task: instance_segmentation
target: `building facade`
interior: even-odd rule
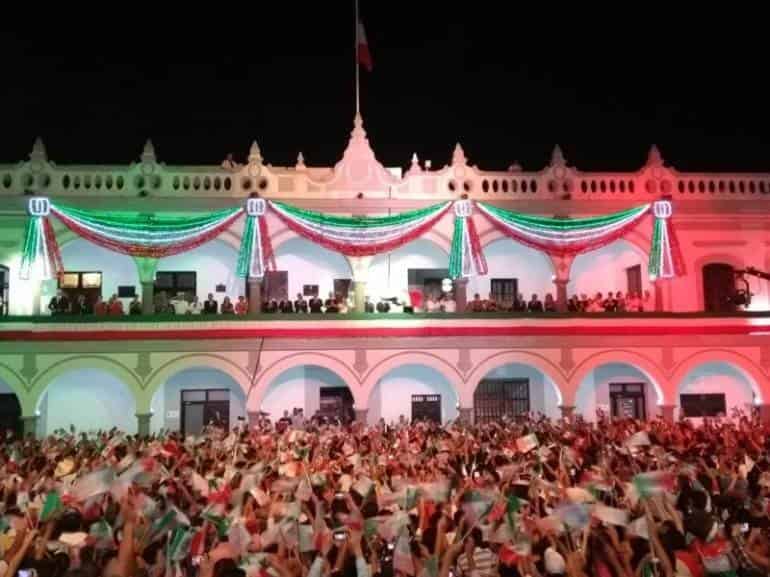
[[[753,410],[770,420],[770,283],[761,276],[737,274],[749,267],[770,271],[770,174],[685,174],[667,166],[654,146],[645,165],[635,173],[587,173],[569,165],[557,147],[548,166],[538,171],[488,171],[471,164],[458,144],[446,166],[436,169],[414,157],[406,170],[385,168],[378,162],[358,117],[341,159],[334,167],[307,167],[301,154],[293,167],[272,167],[254,143],[244,163],[218,166],[168,166],[158,161],[149,141],[138,161],[127,166],[61,166],[50,160],[38,139],[27,162],[0,166],[0,275],[4,316],[0,321],[0,420],[43,435],[72,424],[82,429],[120,427],[128,431],[193,430],[207,420],[255,419],[263,411],[274,417],[301,407],[306,415],[344,410],[367,422],[426,416],[444,421],[459,418],[482,420],[525,412],[595,418],[598,411],[646,418],[709,415]],[[433,314],[363,313],[365,298],[378,302],[446,278],[453,230],[449,215],[416,240],[386,254],[348,258],[305,239],[273,215],[267,215],[277,272],[267,280],[239,278],[235,268],[244,224],[240,221],[214,240],[181,254],[157,259],[115,253],[94,244],[58,224],[55,230],[66,274],[57,281],[19,278],[28,199],[43,196],[70,206],[154,214],[187,214],[224,208],[256,196],[330,214],[362,216],[391,215],[445,201],[467,198],[530,214],[572,218],[607,214],[663,199],[670,200],[686,273],[675,278],[650,278],[647,263],[652,241],[652,217],[610,244],[572,258],[552,256],[511,240],[482,219],[475,220],[489,274],[455,281],[451,287],[458,312]],[[466,309],[474,295],[551,295],[562,312],[570,295],[647,292],[643,313],[473,313]],[[45,316],[57,291],[101,296],[137,294],[146,314],[128,317]],[[210,293],[219,301],[247,296],[251,314],[240,317],[204,316],[155,316],[152,305],[160,290],[205,300]],[[337,315],[259,314],[260,303],[275,296],[316,293],[321,296],[348,291],[353,311]],[[750,303],[738,303],[748,286]],[[128,311],[131,296],[118,296]]]

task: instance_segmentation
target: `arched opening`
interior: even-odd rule
[[[459,396],[446,376],[433,367],[417,363],[401,365],[390,370],[381,377],[370,393],[367,418],[370,424],[376,424],[381,418],[387,423],[397,422],[402,416],[408,420],[430,420],[443,423],[456,419],[458,415]]]
[[[260,410],[268,414],[270,419],[276,423],[282,416],[295,414],[301,409],[303,415],[307,420],[317,415],[329,420],[341,420],[347,422],[354,418],[354,400],[352,392],[345,381],[336,373],[324,367],[313,365],[299,365],[286,370],[281,373],[270,382],[262,398]]]
[[[721,361],[713,361],[701,364],[691,369],[677,385],[676,401],[680,416],[698,419],[705,417],[731,416],[736,409],[748,414],[754,404],[761,402],[762,398],[756,383],[747,373],[732,363]]]
[[[237,251],[229,243],[216,239],[189,251],[161,259],[157,265],[155,288],[156,295],[163,291],[169,299],[183,293],[188,302],[196,295],[201,302],[206,300],[208,294],[212,293],[220,304],[226,295],[235,303],[239,296],[247,296],[245,280],[237,276]]]
[[[599,291],[604,297],[609,292],[615,293],[619,292],[623,293],[652,294],[647,264],[649,256],[634,244],[626,240],[621,239],[595,250],[580,254],[574,258],[570,272],[570,280],[567,286],[568,296],[584,294],[591,298]],[[645,303],[645,310],[654,310],[654,302]]]
[[[38,431],[46,435],[60,429],[69,430],[72,425],[79,431],[109,430],[115,427],[130,434],[137,433],[136,408],[136,400],[129,386],[122,380],[112,373],[102,369],[86,368],[79,368],[66,371],[54,377],[39,400],[37,410],[39,414]]]
[[[239,421],[246,418],[246,394],[236,380],[230,375],[219,369],[202,366],[187,368],[169,376],[154,394],[151,403],[152,416],[151,428],[155,433],[161,429],[176,431],[181,431],[188,435],[200,433],[204,426],[213,423],[229,429],[237,425]]]
[[[136,266],[132,258],[126,255],[114,252],[78,237],[63,246],[61,251],[65,274],[58,281],[54,279],[43,283],[42,292],[44,309],[60,287],[72,305],[81,293],[92,306],[98,297],[108,300],[113,294],[117,295],[121,292],[119,287],[133,287],[136,293],[141,295],[141,288]],[[128,311],[131,297],[121,298],[124,311]]]
[[[703,294],[704,310],[708,312],[731,312],[737,309],[732,299],[736,286],[735,271],[733,265],[726,263],[710,263],[703,266],[702,271]]]
[[[11,431],[18,435],[22,433],[22,425],[21,421],[22,409],[18,398],[12,388],[4,381],[0,378],[0,438],[4,438],[6,431]]]
[[[428,239],[420,238],[391,252],[375,256],[370,264],[367,288],[367,294],[374,303],[381,299],[396,297],[405,299],[410,290],[416,290],[441,294],[441,281],[449,276],[448,267],[448,254],[436,243]]]
[[[348,262],[344,255],[329,250],[301,237],[294,237],[280,244],[275,251],[276,271],[270,271],[266,277],[263,298],[270,299],[292,298],[298,294],[304,294],[306,299],[314,293],[324,299],[332,292],[346,300],[351,290],[352,273]]]
[[[536,368],[522,363],[509,363],[497,367],[486,373],[479,382],[473,394],[474,422],[481,423],[499,420],[505,417],[516,417],[531,413],[538,413],[554,419],[560,415],[559,406],[563,403],[559,389],[549,377]]]
[[[662,396],[659,384],[644,371],[632,364],[620,362],[609,362],[597,366],[587,373],[577,389],[575,402],[576,410],[586,421],[595,422],[599,413],[612,418],[622,418],[647,419],[657,416],[657,406]]]
[[[501,238],[486,245],[483,250],[488,266],[488,274],[484,276],[474,276],[468,282],[468,295],[469,301],[477,292],[483,300],[491,295],[498,307],[510,308],[516,295],[521,294],[526,302],[534,292],[542,300],[548,292],[554,295],[555,288],[552,280],[553,270],[550,259],[544,253],[507,238]]]

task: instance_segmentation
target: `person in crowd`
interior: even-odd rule
[[[318,314],[323,312],[323,302],[318,295],[314,295],[310,300],[309,305],[310,313]]]
[[[142,314],[142,304],[140,300],[135,295],[129,304],[129,315],[134,316]]]
[[[209,293],[206,299],[203,304],[203,314],[218,314],[218,302],[214,298],[213,293]]]
[[[467,310],[471,312],[477,313],[484,312],[485,306],[484,308],[484,303],[480,297],[480,293],[475,293],[472,302],[468,303]]]
[[[237,302],[235,306],[235,315],[246,315],[248,312],[248,301],[244,295],[240,295]]]
[[[443,312],[450,313],[456,313],[456,302],[454,299],[454,295],[450,292],[445,294],[441,302],[443,307]]]
[[[194,315],[201,315],[204,310],[204,303],[201,302],[199,298],[196,293],[196,295],[194,295],[192,300],[189,304],[187,314]]]
[[[574,313],[581,312],[581,306],[580,301],[578,296],[573,294],[569,299],[567,303],[567,308],[568,312]]]
[[[222,302],[221,309],[221,314],[226,315],[224,314],[230,315],[235,314],[235,310],[229,296],[225,296]]]
[[[329,297],[324,303],[324,312],[328,314],[334,314],[339,313],[339,305],[337,300],[332,293],[329,293]]]
[[[262,312],[269,314],[275,314],[279,311],[278,302],[275,298],[264,301]]]
[[[527,312],[527,302],[522,293],[519,293],[514,301],[514,312]]]
[[[543,303],[539,299],[537,294],[533,292],[531,299],[527,304],[527,308],[528,312],[541,313],[544,311]]]
[[[543,308],[545,312],[551,313],[557,311],[556,301],[551,293],[547,293],[544,300]]]
[[[296,298],[294,302],[294,309],[296,313],[308,313],[308,302],[306,301],[301,293],[297,293]]]
[[[628,297],[626,300],[626,310],[629,312],[640,312],[641,304],[640,298],[637,292],[630,292]]]
[[[372,303],[369,295],[365,295],[364,312],[367,313],[374,313],[375,311],[374,303]]]
[[[426,294],[424,306],[427,313],[432,313],[439,312],[439,302],[437,301],[433,292],[429,292]]]
[[[605,312],[616,312],[617,304],[614,297],[614,293],[612,291],[608,291],[606,298],[602,302],[602,307]]]
[[[484,312],[496,312],[498,309],[498,304],[493,294],[489,292],[488,298],[484,302],[483,308]]]
[[[70,313],[70,304],[69,300],[62,290],[58,289],[55,296],[52,297],[48,305],[48,308],[52,315],[56,316]]]
[[[81,293],[73,303],[71,308],[72,314],[77,315],[89,315],[94,313],[93,305],[87,299],[85,295]]]
[[[178,315],[185,315],[189,313],[189,304],[187,300],[186,294],[183,292],[178,292],[176,296],[169,301],[169,308],[173,309],[173,314]]]
[[[113,294],[110,298],[107,307],[107,311],[110,316],[121,316],[124,314],[124,310],[122,302],[117,296],[117,294]]]
[[[283,296],[279,302],[278,305],[279,312],[286,314],[290,314],[294,312],[294,308],[292,302],[288,296]]]

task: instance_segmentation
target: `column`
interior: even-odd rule
[[[574,405],[560,405],[559,407],[561,411],[562,418],[568,421],[572,421],[573,417],[574,417],[575,407]]]
[[[262,296],[261,292],[262,284],[262,279],[249,277],[247,281],[247,287],[248,293],[247,297],[248,301],[248,314],[257,314],[261,312],[262,308]]]
[[[365,310],[365,303],[366,291],[369,273],[369,266],[372,260],[373,256],[364,256],[362,257],[347,257],[353,276],[354,306],[355,313],[363,313]]]
[[[465,312],[467,304],[467,290],[468,278],[459,278],[454,281],[454,295],[456,306],[456,312],[460,313]]]
[[[148,437],[150,434],[150,424],[151,418],[153,413],[136,413],[138,427],[137,432],[138,436],[143,437]]]
[[[674,410],[676,409],[676,405],[670,404],[666,404],[664,405],[660,405],[660,417],[665,421],[669,423],[674,423]]]
[[[663,279],[657,279],[653,281],[654,291],[654,312],[660,312],[664,311],[663,294]]]
[[[154,314],[154,289],[155,275],[159,259],[150,257],[134,257],[134,261],[136,265],[139,278],[141,284],[142,298],[142,315],[150,315]]]
[[[142,313],[144,315],[150,315],[154,314],[154,281],[152,282],[141,282],[141,291]]]
[[[39,417],[36,415],[29,416],[21,416],[22,426],[23,437],[36,437],[37,431],[37,425]]]
[[[467,424],[472,424],[473,420],[473,407],[460,407],[458,410],[459,414],[458,417],[458,421]]]
[[[759,412],[760,422],[764,425],[770,425],[770,404],[767,403],[759,405]]]
[[[367,423],[368,409],[364,408],[365,409],[359,409],[354,409],[355,415],[355,422],[365,424]]]
[[[568,299],[567,290],[567,285],[570,279],[555,279],[554,283],[556,287],[556,307],[558,312],[567,312],[567,303]]]

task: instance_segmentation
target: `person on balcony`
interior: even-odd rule
[[[129,314],[132,316],[141,315],[142,311],[142,306],[137,296],[135,296],[132,300],[129,305]]]
[[[189,306],[184,293],[178,293],[174,299],[169,302],[169,307],[173,309],[173,314],[178,315],[183,315],[188,314]]]
[[[541,313],[544,311],[543,303],[539,299],[538,295],[533,293],[531,300],[527,303],[527,308],[528,312]]]
[[[622,291],[617,291],[615,296],[616,310],[618,312],[626,312],[626,301]]]
[[[98,296],[93,308],[95,316],[106,316],[108,312],[108,308],[107,303],[105,303],[101,297],[102,296]]]
[[[639,295],[635,292],[631,292],[626,300],[626,310],[629,312],[639,312],[641,307],[641,303]]]
[[[526,312],[527,308],[527,302],[524,298],[523,294],[519,293],[515,299],[513,305],[513,311],[518,312]]]
[[[237,302],[235,306],[235,315],[246,315],[248,312],[248,300],[242,295],[240,295]]]
[[[218,310],[218,302],[214,298],[212,293],[209,293],[207,298],[203,305],[203,314],[217,314]]]
[[[328,293],[328,297],[324,302],[324,307],[327,311],[327,313],[329,308],[333,303],[336,306],[334,294],[331,292]]]
[[[550,313],[557,311],[556,302],[554,298],[551,293],[547,293],[545,297],[544,306],[544,311]]]
[[[189,305],[187,314],[196,315],[200,315],[204,308],[203,304],[199,299],[197,295],[195,295],[192,302]]]
[[[452,293],[447,293],[444,298],[442,302],[443,302],[443,306],[444,312],[449,313],[456,313],[456,301],[455,301]]]
[[[365,295],[364,312],[367,313],[374,313],[375,309],[374,305],[371,301],[369,295]]]
[[[110,299],[108,305],[108,314],[111,316],[123,316],[124,312],[122,301],[118,298],[116,294],[113,294]]]
[[[230,315],[234,314],[234,307],[229,297],[230,296],[225,296],[221,308],[221,313],[224,315]]]
[[[483,303],[484,309],[483,307],[484,312],[496,312],[498,309],[498,305],[494,296],[491,292]]]
[[[308,302],[306,301],[301,293],[297,293],[296,298],[294,302],[294,311],[297,313],[308,313]]]
[[[89,315],[94,313],[94,309],[92,304],[87,300],[84,294],[79,294],[77,300],[73,303],[72,308],[72,314],[79,315]]]
[[[273,314],[277,313],[279,309],[278,306],[278,302],[275,298],[267,300],[264,304],[262,312],[268,314]]]
[[[484,312],[485,308],[484,303],[481,299],[479,293],[475,293],[473,300],[469,304],[468,309],[470,312],[477,313]]]
[[[278,308],[281,313],[290,314],[294,312],[292,301],[286,296],[281,299],[278,304]]]
[[[324,304],[325,306],[325,313],[330,314],[334,314],[339,313],[339,305],[337,299],[332,296],[332,293],[329,293],[330,298],[326,300]]]
[[[607,293],[607,297],[602,301],[602,306],[605,312],[615,312],[617,308],[617,304],[614,297],[613,293],[611,291]]]
[[[430,313],[435,313],[440,311],[440,306],[433,293],[428,293],[426,297],[425,304],[425,312]]]
[[[318,314],[323,312],[323,301],[316,295],[310,300],[309,305],[310,313]]]
[[[61,290],[57,290],[56,295],[51,299],[49,303],[48,308],[52,315],[57,316],[57,315],[68,314],[70,311],[70,304],[68,299]]]
[[[654,304],[652,300],[651,294],[649,290],[644,290],[641,304],[639,312],[643,312],[647,311],[650,312],[654,310]]]

